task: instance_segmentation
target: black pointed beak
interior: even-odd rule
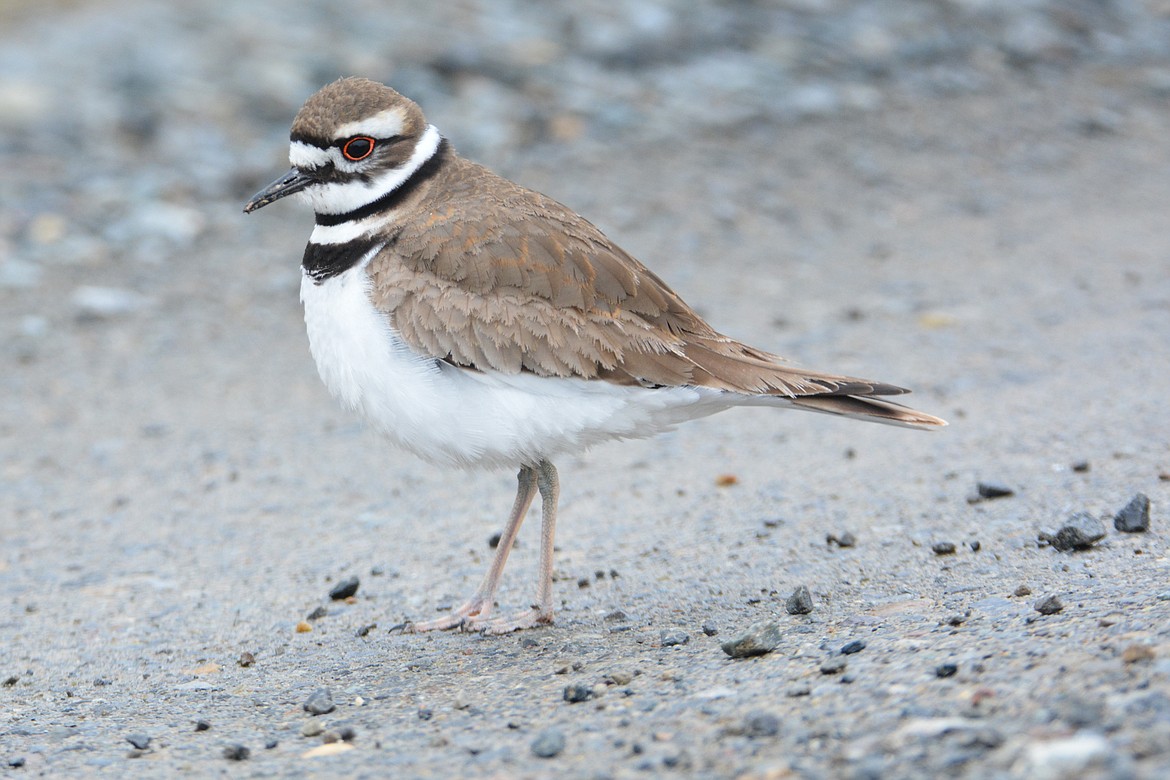
[[[299,192],[314,183],[314,178],[310,175],[294,168],[287,173],[273,182],[253,196],[244,207],[243,212],[249,213],[289,195]]]

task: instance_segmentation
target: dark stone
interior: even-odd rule
[[[2,683],[3,687],[12,687],[16,685],[19,680],[18,676],[13,675],[6,678]]]
[[[937,555],[948,555],[956,553],[956,545],[951,542],[944,541],[933,544],[931,550]]]
[[[1091,547],[1106,535],[1105,527],[1101,521],[1086,512],[1076,512],[1071,515],[1063,526],[1053,534],[1039,533],[1039,540],[1048,543],[1055,549],[1062,552],[1087,549]]]
[[[1113,523],[1116,530],[1127,533],[1144,532],[1148,530],[1150,521],[1150,500],[1144,493],[1138,493],[1114,516]]]
[[[841,548],[853,548],[856,544],[856,539],[855,535],[847,531],[840,534],[831,533],[826,535],[826,544],[835,544]]]
[[[719,633],[719,629],[713,624],[709,622],[705,622],[701,627],[703,632],[706,636],[714,636]]]
[[[358,590],[360,583],[358,576],[352,576],[337,583],[329,592],[329,596],[331,600],[343,600],[355,595]]]
[[[1087,473],[1090,469],[1090,462],[1086,460],[1083,460],[1072,463],[1071,467],[1072,471],[1079,473]]]
[[[250,758],[250,749],[244,745],[238,744],[235,744],[224,747],[223,751],[223,758],[234,761],[244,761]]]
[[[135,733],[126,736],[126,740],[138,750],[147,750],[152,738],[147,735],[139,733]]]
[[[750,738],[773,737],[779,733],[780,723],[778,717],[770,713],[762,712],[752,712],[747,715],[744,722],[743,733]]]
[[[607,622],[623,622],[628,620],[628,615],[622,609],[616,609],[606,614],[603,619]]]
[[[419,720],[424,721],[429,721],[433,716],[433,711],[428,708],[419,708],[417,712],[417,716]]]
[[[211,725],[209,721],[202,719],[198,719],[195,723],[195,731],[198,732],[206,731],[210,729]]]
[[[849,655],[858,653],[867,647],[865,640],[855,640],[848,643],[841,648],[840,653],[843,655]]]
[[[798,615],[802,615],[811,613],[813,609],[813,600],[810,590],[804,585],[799,585],[788,598],[785,605],[786,610],[789,614]]]
[[[1040,614],[1048,615],[1057,614],[1063,610],[1063,604],[1056,595],[1049,595],[1035,602],[1034,607]]]
[[[531,750],[534,755],[541,758],[553,758],[560,754],[565,748],[565,738],[562,732],[554,728],[547,728],[538,733],[531,744]]]
[[[24,757],[16,757],[8,760],[8,766],[12,768],[21,768],[25,766],[26,760]]]
[[[994,499],[1013,496],[1015,492],[1014,489],[1003,483],[993,482],[977,482],[977,494],[982,499]]]
[[[935,669],[935,675],[939,678],[948,678],[954,676],[958,670],[958,666],[953,663],[944,663],[939,665]]]
[[[764,621],[750,626],[744,632],[725,642],[721,646],[724,652],[732,658],[741,658],[761,655],[769,653],[779,645],[782,637],[779,625],[773,621]]]
[[[311,621],[315,621],[324,617],[327,616],[328,612],[327,608],[323,606],[318,606],[306,616],[306,620]]]
[[[589,686],[582,683],[575,683],[565,686],[563,692],[563,700],[570,703],[578,703],[583,702],[593,697],[593,689]]]
[[[253,653],[246,651],[241,654],[237,660],[238,665],[245,668],[250,667],[255,663],[256,659]]]
[[[684,645],[688,643],[690,639],[690,635],[680,629],[668,629],[661,632],[660,637],[660,646],[665,647]]]
[[[332,698],[330,688],[324,687],[313,692],[303,704],[303,709],[313,715],[321,715],[329,713],[335,710],[336,706]]]
[[[492,534],[489,538],[488,543],[490,549],[497,549],[501,540],[502,536],[502,532],[497,532]]]
[[[973,540],[968,542],[968,547],[974,552],[979,552],[981,549],[981,542],[978,540]]]

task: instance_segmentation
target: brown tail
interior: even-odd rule
[[[876,398],[845,395],[811,395],[789,399],[793,407],[869,421],[923,429],[929,429],[947,426],[947,422],[939,418],[896,403]]]

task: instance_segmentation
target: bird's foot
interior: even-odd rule
[[[545,611],[535,607],[509,616],[492,618],[492,603],[472,599],[446,615],[432,620],[407,624],[403,629],[410,633],[421,633],[431,631],[456,629],[467,632],[477,632],[487,635],[502,635],[526,629],[549,625],[553,624],[553,616],[551,610]]]
[[[509,616],[478,622],[479,624],[466,629],[472,631],[479,631],[486,635],[502,635],[522,630],[544,626],[553,625],[553,616],[551,610],[545,611],[535,607]]]
[[[408,623],[404,630],[410,633],[420,633],[438,630],[446,630],[457,629],[473,631],[478,629],[474,627],[476,623],[487,620],[492,613],[493,605],[491,601],[477,596],[469,600],[446,615],[435,619],[414,623]]]

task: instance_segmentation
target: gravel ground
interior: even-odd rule
[[[1164,777],[1170,774],[1170,410],[1170,236],[1170,9],[1165,2],[856,1],[606,3],[220,3],[198,0],[177,7],[138,3],[0,4],[0,627],[0,766],[7,775],[460,776],[542,777]],[[315,375],[300,320],[297,262],[312,219],[295,207],[243,217],[243,199],[284,169],[288,123],[305,96],[345,73],[380,78],[416,98],[462,152],[577,208],[667,279],[722,330],[810,365],[909,385],[916,405],[953,421],[934,435],[808,416],[746,409],[696,422],[660,439],[607,446],[563,462],[556,627],[501,637],[391,634],[390,626],[453,604],[476,585],[512,497],[512,474],[443,472],[390,449],[332,403]],[[535,522],[523,532],[500,597],[503,609],[525,605],[534,582]],[[1148,530],[1123,533],[1113,520],[1140,493],[1148,497]],[[1143,527],[1140,498],[1117,524]]]

